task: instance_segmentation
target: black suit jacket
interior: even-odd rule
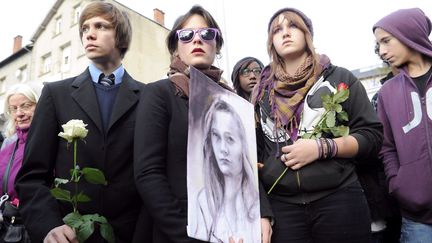
[[[22,168],[16,179],[16,188],[19,194],[21,211],[24,218],[24,222],[33,242],[41,242],[51,229],[64,224],[62,218],[73,209],[69,204],[55,199],[50,193],[55,177],[70,178],[70,170],[73,163],[73,150],[64,139],[59,137],[58,133],[63,131],[61,125],[72,119],[80,119],[86,124],[89,131],[84,143],[79,140],[77,151],[77,164],[81,167],[94,167],[103,171],[108,182],[107,186],[90,184],[81,178],[78,188],[91,198],[91,202],[79,203],[78,211],[82,214],[89,214],[98,213],[106,217],[113,227],[117,243],[122,242],[128,243],[139,237],[142,240],[149,225],[148,215],[142,205],[133,180],[133,144],[136,108],[144,85],[136,81],[125,72],[123,79],[118,91],[109,124],[104,133],[100,115],[100,111],[93,82],[88,69],[79,76],[56,82],[46,84],[43,89],[41,97],[37,105],[29,133]],[[103,242],[98,232],[90,238],[87,242]],[[141,225],[135,225],[139,216]],[[73,191],[72,185],[65,189]],[[135,231],[136,226],[140,230]]]
[[[188,109],[188,100],[177,95],[174,86],[169,78],[147,85],[140,102],[137,115],[137,125],[135,131],[135,159],[134,163],[137,188],[143,200],[154,220],[154,230],[153,239],[154,243],[172,243],[201,242],[188,237],[186,232],[187,220],[187,184],[186,180],[187,168]],[[272,214],[268,200],[265,195],[261,199],[261,217],[272,216]]]

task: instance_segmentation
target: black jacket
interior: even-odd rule
[[[146,206],[149,210],[154,220],[154,230],[153,239],[155,243],[165,243],[200,242],[188,237],[186,232],[187,220],[187,183],[186,179],[187,169],[188,113],[188,99],[175,95],[176,91],[174,86],[168,78],[157,82],[148,84],[138,106],[137,125],[135,132],[135,177],[138,190]],[[261,216],[272,216],[271,209],[265,196],[261,200]]]
[[[352,73],[343,68],[330,65],[322,74],[324,78],[323,84],[327,82],[335,90],[339,83],[343,82],[348,85],[350,93],[348,99],[342,104],[343,108],[348,114],[349,120],[347,124],[350,128],[350,135],[354,136],[358,142],[359,148],[357,158],[353,159],[343,159],[339,158],[315,161],[299,170],[295,171],[289,169],[281,180],[271,193],[270,196],[290,203],[307,203],[319,199],[336,191],[358,180],[355,172],[357,159],[378,153],[382,142],[382,126],[369,102],[366,92],[362,84],[356,79]],[[264,162],[264,167],[260,171],[260,177],[267,191],[286,167],[280,160],[281,148],[286,145],[292,144],[291,140],[277,144],[268,139],[264,134],[262,127],[261,112],[261,107],[257,105],[257,114],[260,122],[257,131],[258,146],[260,155],[259,160]],[[321,94],[332,92],[329,88],[324,86],[319,87],[316,92],[307,94],[308,106],[314,109],[322,108]]]
[[[106,217],[113,228],[117,243],[142,242],[150,237],[144,235],[151,225],[150,219],[142,204],[133,179],[133,142],[136,108],[144,85],[136,81],[126,72],[120,85],[106,132],[103,131],[99,108],[94,85],[87,69],[79,76],[56,82],[46,84],[36,108],[34,116],[28,136],[22,168],[16,179],[16,187],[20,201],[20,209],[27,229],[33,242],[40,243],[51,229],[64,224],[62,218],[72,211],[70,204],[55,199],[50,192],[55,177],[70,178],[70,171],[73,161],[73,150],[67,146],[66,140],[58,136],[59,132],[63,131],[61,125],[72,119],[80,119],[87,125],[88,133],[84,143],[79,140],[77,151],[77,162],[80,167],[94,167],[103,171],[108,182],[107,186],[90,184],[81,178],[78,188],[91,198],[90,202],[80,203],[78,209],[81,214],[92,214],[97,213]],[[100,234],[96,233],[89,238],[87,242],[103,242]],[[69,183],[66,189],[73,191]]]

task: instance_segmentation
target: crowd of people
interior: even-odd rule
[[[371,26],[376,42],[376,53],[392,70],[371,104],[362,84],[348,69],[331,64],[330,57],[315,51],[313,21],[303,12],[294,8],[282,8],[269,17],[267,47],[270,62],[266,65],[255,57],[244,57],[235,64],[231,77],[233,88],[221,80],[222,71],[213,64],[224,43],[218,23],[206,9],[196,5],[176,20],[166,39],[167,48],[172,57],[167,78],[145,85],[129,75],[122,63],[131,41],[132,30],[128,15],[112,4],[104,1],[95,1],[84,7],[79,20],[79,34],[90,64],[79,76],[45,84],[40,94],[27,84],[17,84],[7,91],[4,107],[7,120],[0,156],[1,190],[10,200],[19,199],[19,209],[32,242],[57,243],[78,242],[77,230],[63,218],[74,209],[66,202],[55,198],[50,190],[59,178],[71,178],[71,152],[67,143],[58,136],[63,124],[73,119],[83,120],[90,132],[75,154],[80,167],[94,167],[102,170],[108,183],[102,185],[77,183],[78,188],[92,200],[78,204],[81,215],[97,213],[106,217],[113,230],[116,243],[144,242],[153,243],[204,242],[188,236],[188,200],[197,200],[199,217],[196,231],[205,236],[206,242],[248,243],[257,241],[251,234],[261,229],[259,242],[268,243],[324,243],[329,242],[358,243],[418,243],[432,242],[432,133],[431,93],[432,79],[432,44],[429,38],[432,27],[430,19],[419,8],[403,9],[388,14]],[[188,199],[187,186],[189,87],[191,66],[204,74],[221,89],[235,93],[249,102],[255,112],[256,141],[245,141],[242,121],[229,103],[219,100],[209,105],[203,127],[204,180],[208,182],[196,199]],[[250,164],[250,159],[244,151],[250,142],[256,142],[259,172],[256,179]],[[106,234],[96,232],[88,236],[87,242],[106,242]],[[241,224],[259,218],[260,229]],[[64,184],[64,189],[73,189],[73,185]],[[342,101],[328,105],[329,99]],[[260,215],[251,212],[257,207]],[[236,221],[229,220],[234,213]]]

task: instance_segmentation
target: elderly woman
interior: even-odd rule
[[[2,191],[2,195],[7,193],[7,194],[11,200],[17,197],[16,193],[13,186],[17,172],[21,168],[25,144],[27,139],[27,135],[33,116],[36,104],[39,97],[33,88],[26,84],[18,84],[11,87],[6,94],[4,108],[7,120],[4,133],[6,138],[3,143],[0,153],[0,174],[4,181],[0,184],[0,188]]]

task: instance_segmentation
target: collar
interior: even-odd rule
[[[97,68],[93,63],[90,63],[89,66],[89,70],[92,80],[94,83],[98,83],[99,76],[103,72]],[[122,81],[124,74],[125,70],[122,64],[119,67],[113,71],[113,73],[115,76],[115,84],[120,84]]]

